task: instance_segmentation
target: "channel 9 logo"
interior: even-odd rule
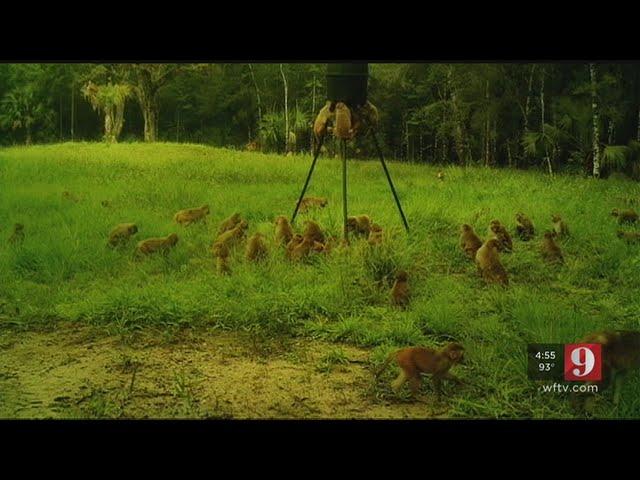
[[[596,382],[602,380],[602,344],[528,344],[528,377],[533,380],[548,380],[574,382]]]

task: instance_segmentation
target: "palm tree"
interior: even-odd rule
[[[18,87],[6,94],[1,103],[0,110],[0,126],[14,131],[24,129],[25,133],[25,144],[29,146],[32,142],[32,128],[37,122],[45,119],[51,115],[50,110],[41,102],[36,99],[34,89],[29,85],[21,87]]]

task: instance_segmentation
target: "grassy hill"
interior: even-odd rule
[[[640,185],[624,180],[601,181],[561,175],[551,178],[539,172],[449,167],[444,182],[436,178],[437,167],[400,163],[389,166],[412,230],[406,235],[378,161],[349,162],[349,213],[368,214],[385,229],[389,241],[375,253],[363,242],[354,242],[346,252],[313,258],[308,264],[292,264],[274,247],[264,265],[246,264],[242,248],[233,254],[231,277],[218,276],[209,248],[221,220],[237,210],[249,222],[249,235],[258,230],[272,237],[274,217],[281,214],[290,216],[311,161],[308,156],[285,157],[190,145],[168,144],[63,144],[0,149],[0,328],[29,328],[65,320],[104,326],[118,332],[153,327],[203,326],[246,331],[259,336],[303,336],[371,348],[371,363],[378,363],[393,347],[417,344],[437,345],[450,336],[466,345],[470,362],[458,372],[473,385],[460,388],[450,386],[449,416],[562,418],[575,416],[565,396],[541,393],[526,377],[526,343],[570,343],[590,331],[606,328],[640,328],[640,245],[628,245],[616,237],[617,224],[610,209],[640,203]],[[510,278],[509,289],[486,286],[458,247],[458,225],[469,222],[483,238],[490,220],[497,218],[513,229],[516,211],[527,213],[539,232],[532,242],[514,241],[514,253],[501,256]],[[341,170],[339,160],[320,158],[308,194],[328,197],[329,206],[299,217],[315,219],[332,234],[341,234]],[[122,251],[106,248],[106,238],[113,225],[123,222],[136,222],[139,230],[135,240],[177,232],[178,246],[165,257],[133,259],[134,242]],[[538,251],[542,231],[551,227],[551,214],[559,213],[567,220],[572,236],[561,244],[567,263],[561,268],[543,264]],[[640,417],[640,383],[637,374],[624,385],[620,407],[614,411],[608,394],[598,399],[593,414],[606,417]],[[375,283],[400,268],[409,271],[412,301],[408,311],[397,311],[388,305],[388,286]],[[181,227],[171,220],[176,210],[208,203],[212,211],[207,224]],[[373,387],[373,395],[382,402],[394,398],[388,386],[391,372]],[[16,221],[25,225],[25,242],[13,247],[5,241]],[[78,201],[62,198],[66,190]]]

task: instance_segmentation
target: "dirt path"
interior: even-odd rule
[[[445,414],[447,405],[378,398],[371,373],[367,367],[368,351],[348,346],[300,339],[257,342],[245,334],[210,331],[188,331],[169,336],[162,332],[143,331],[131,337],[110,336],[89,327],[66,325],[49,332],[0,331],[0,418],[407,418],[427,418]],[[351,362],[330,361],[348,358]]]

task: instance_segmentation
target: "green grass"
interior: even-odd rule
[[[614,236],[617,226],[610,210],[640,196],[639,184],[622,180],[599,181],[560,174],[553,179],[539,172],[447,167],[445,182],[436,180],[437,167],[394,163],[389,166],[412,230],[406,236],[378,161],[349,162],[349,211],[353,214],[367,213],[393,237],[388,244],[373,255],[364,243],[355,243],[349,251],[292,266],[277,249],[263,265],[245,264],[241,248],[232,255],[232,276],[217,276],[209,249],[219,222],[237,210],[249,221],[251,234],[257,230],[272,236],[272,221],[278,214],[290,215],[310,164],[309,156],[284,157],[189,145],[165,144],[65,144],[0,150],[0,325],[29,328],[65,319],[127,330],[149,326],[202,326],[253,331],[261,335],[303,335],[374,348],[372,358],[378,362],[391,347],[419,344],[437,344],[453,336],[468,348],[469,365],[460,369],[460,375],[476,384],[451,397],[453,416],[560,418],[576,416],[561,395],[540,394],[526,378],[524,350],[527,342],[572,342],[591,330],[607,328],[640,328],[640,246],[628,245]],[[457,246],[459,224],[471,223],[482,237],[491,218],[499,218],[513,230],[515,212],[527,212],[540,233],[551,225],[551,213],[562,213],[573,235],[562,244],[566,259],[565,267],[548,267],[539,260],[537,239],[527,244],[514,239],[514,254],[501,256],[512,285],[507,289],[485,286]],[[320,158],[308,194],[327,196],[330,206],[301,217],[314,218],[333,234],[341,234],[341,168],[338,160]],[[640,417],[640,383],[636,375],[625,383],[621,404],[614,410],[608,394],[596,405],[594,415],[617,418]],[[375,284],[399,268],[408,269],[413,298],[409,310],[397,312],[388,305],[388,287]],[[180,242],[169,255],[137,261],[132,257],[135,240],[177,232]],[[171,221],[176,210],[205,203],[212,207],[208,224],[182,228]],[[105,247],[109,230],[120,222],[136,222],[140,231],[127,248],[114,251]],[[5,243],[15,222],[25,224],[25,242],[18,247]],[[80,198],[77,204],[61,197],[64,190]],[[109,209],[101,206],[102,199],[111,201]]]

